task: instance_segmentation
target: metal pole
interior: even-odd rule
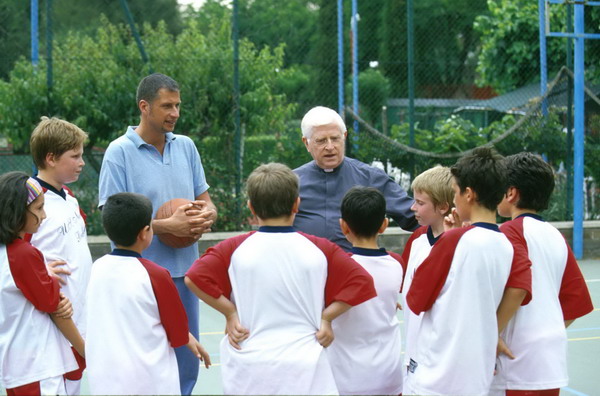
[[[567,102],[567,133],[566,142],[567,152],[565,164],[566,178],[566,213],[565,220],[571,220],[573,215],[573,186],[572,163],[573,135],[573,91],[574,87],[572,78],[568,75]],[[567,68],[572,71],[573,69],[573,52],[572,38],[567,36],[566,55]],[[567,7],[567,19],[566,24],[568,33],[573,31],[573,24],[572,5],[568,3],[564,5]]]
[[[234,147],[235,151],[235,185],[236,203],[235,207],[236,215],[236,221],[239,229],[241,226],[241,222],[242,176],[242,135],[241,126],[240,103],[239,65],[239,28],[238,24],[239,4],[239,0],[233,0],[232,28],[233,42],[233,84],[235,135]]]
[[[338,111],[343,120],[345,118],[344,103],[344,77],[343,54],[343,0],[337,0],[337,13],[338,35]]]
[[[414,70],[414,13],[413,0],[407,0],[407,35],[408,41],[407,45],[408,53],[408,97],[409,101],[408,108],[409,130],[409,147],[415,147],[415,124],[414,105],[415,93]],[[415,172],[414,155],[410,155],[410,169],[411,177],[413,177]]]
[[[53,64],[52,49],[53,43],[52,20],[52,0],[46,0],[46,37],[47,41],[46,45],[47,55],[47,84],[48,106],[48,114],[51,115],[53,111],[52,99],[53,77]]]
[[[575,111],[574,124],[575,133],[574,140],[574,208],[573,231],[573,251],[576,258],[581,259],[583,256],[583,228],[584,180],[584,117],[585,113],[584,108],[584,37],[578,36],[584,34],[584,7],[583,3],[579,2],[574,5],[575,18],[574,31],[575,35],[574,52],[574,107]]]
[[[31,6],[30,20],[31,30],[30,34],[31,40],[31,60],[34,67],[37,67],[39,60],[39,48],[38,44],[39,40],[39,4],[38,0],[31,0],[30,4]]]
[[[539,32],[540,54],[540,94],[543,98],[546,93],[547,85],[547,55],[546,32],[546,0],[538,0],[539,14]],[[542,113],[545,118],[548,114],[547,101],[544,99],[542,103]]]
[[[352,66],[353,82],[352,86],[353,88],[353,110],[355,114],[359,114],[359,98],[358,75],[358,22],[359,16],[357,7],[357,0],[352,0],[352,17],[351,21],[352,25],[352,40],[353,44],[352,53],[352,60],[353,68]],[[358,133],[359,127],[358,121],[355,120],[353,126],[355,134],[354,135],[354,145],[353,149],[356,150],[357,148]]]
[[[126,18],[136,42],[141,56],[144,63],[148,64],[150,73],[153,73],[153,69],[150,63],[149,58],[147,54],[139,33],[135,25],[134,20],[129,8],[126,0],[120,0],[121,5],[124,11]]]

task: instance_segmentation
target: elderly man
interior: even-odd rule
[[[302,139],[313,160],[294,170],[300,179],[300,206],[293,225],[301,231],[331,240],[348,252],[352,247],[341,231],[339,223],[341,202],[344,195],[352,187],[358,185],[374,187],[381,191],[386,198],[387,214],[404,229],[410,231],[414,230],[418,224],[410,208],[413,202],[406,192],[383,171],[348,157],[344,154],[347,131],[343,120],[334,110],[319,106],[307,112],[301,123]]]

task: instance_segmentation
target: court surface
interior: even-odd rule
[[[595,308],[593,312],[575,322],[568,330],[569,344],[569,368],[570,382],[569,386],[561,390],[561,395],[590,396],[600,396],[600,260],[583,260],[579,262],[591,294]],[[222,338],[225,323],[222,315],[205,304],[201,302],[200,323],[200,341],[207,349],[211,355],[213,366],[208,369],[201,367],[198,381],[193,393],[200,395],[218,395],[222,394],[220,371],[219,342]],[[88,386],[84,373],[84,379],[82,385],[82,395],[89,394]],[[399,312],[399,319],[402,320],[402,312]]]

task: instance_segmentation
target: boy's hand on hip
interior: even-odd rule
[[[332,343],[334,339],[334,335],[332,327],[331,322],[325,319],[321,319],[321,327],[316,333],[316,337],[319,344],[326,348]]]
[[[235,312],[226,317],[226,329],[225,331],[228,336],[229,341],[232,346],[236,349],[241,350],[239,343],[245,340],[249,337],[249,331],[241,325],[237,312]]]

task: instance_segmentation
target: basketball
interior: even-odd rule
[[[154,219],[164,219],[169,217],[181,206],[190,203],[191,201],[187,199],[180,198],[176,198],[166,202],[158,209]],[[190,237],[179,237],[169,233],[158,235],[159,240],[164,244],[171,247],[176,248],[180,248],[187,247],[195,243],[197,239]]]

